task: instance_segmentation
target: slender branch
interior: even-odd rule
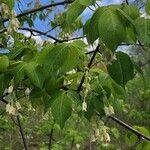
[[[56,42],[60,42],[62,41],[50,35],[48,35],[48,34],[38,30],[25,27],[21,28],[23,27],[17,29],[21,30],[25,30],[31,32],[35,32],[48,37],[56,41]]]
[[[9,103],[4,99],[3,98],[1,99],[0,100],[1,101],[4,103],[7,104]]]
[[[51,131],[49,135],[49,137],[48,150],[50,150],[51,149],[52,141],[54,129],[52,125]]]
[[[28,150],[27,146],[24,135],[23,130],[21,124],[20,118],[18,114],[17,116],[17,120],[19,129],[23,142],[23,143],[25,150]]]
[[[144,46],[141,42],[140,44],[138,43],[123,43],[118,46],[130,46],[131,45],[144,47]]]
[[[129,4],[128,0],[125,0],[126,4],[129,5]]]
[[[25,16],[29,14],[35,13],[39,11],[41,11],[45,9],[53,7],[62,5],[69,4],[73,2],[72,0],[69,0],[65,1],[59,2],[51,4],[49,4],[44,6],[38,7],[40,8],[35,8],[19,14],[15,17],[19,18]],[[9,18],[3,20],[4,22],[9,21]]]
[[[143,134],[137,130],[133,128],[127,124],[120,120],[116,117],[113,116],[109,116],[110,120],[111,119],[122,126],[130,131],[135,134],[140,138],[141,137],[149,141],[150,141],[150,137],[147,136]]]
[[[41,35],[43,35],[52,39],[56,42],[54,43],[61,43],[70,41],[80,39],[85,37],[86,36],[77,37],[69,39],[65,39],[61,40],[62,39],[58,39],[55,37],[50,35],[45,32],[44,32],[34,29],[24,27],[22,28],[17,28],[20,30],[24,30],[28,31],[32,33],[35,32]]]
[[[94,51],[93,55],[90,60],[89,64],[87,65],[88,69],[90,68],[94,60],[96,55],[99,50],[100,46],[100,44],[98,44],[98,45]],[[85,74],[83,75],[77,90],[78,91],[80,92],[81,89],[85,79]]]
[[[139,46],[141,46],[141,47],[144,51],[144,45],[140,42],[142,41],[138,40]]]
[[[17,120],[19,129],[22,139],[24,147],[25,150],[28,150],[27,146],[24,135],[23,130],[22,128],[20,119],[19,115],[16,116]],[[0,99],[0,101],[5,102],[3,103],[7,104],[9,103],[5,100],[4,99]]]

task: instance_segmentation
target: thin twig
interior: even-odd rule
[[[52,145],[52,141],[53,137],[54,127],[52,125],[51,131],[49,135],[49,141],[48,146],[48,150],[50,150]]]
[[[111,119],[122,126],[130,131],[135,134],[140,138],[141,137],[149,141],[150,141],[150,137],[147,136],[135,129],[130,126],[116,117],[114,116],[109,116],[110,120]]]
[[[88,70],[90,68],[94,60],[96,55],[99,50],[100,46],[100,44],[98,44],[98,45],[94,51],[93,55],[92,56],[88,65],[87,66]],[[85,79],[85,72],[84,75],[83,75],[77,90],[78,91],[80,92]]]
[[[19,129],[22,139],[24,147],[25,150],[28,150],[27,146],[24,135],[23,130],[22,128],[20,119],[19,115],[16,116],[17,120]],[[7,104],[9,103],[5,100],[4,99],[0,99],[0,101],[5,102],[3,103]]]
[[[142,49],[145,50],[144,47],[144,46],[139,39],[138,42]]]
[[[39,11],[41,11],[45,9],[57,6],[68,4],[72,3],[74,1],[69,0],[71,1],[67,0],[68,1],[64,1],[56,3],[50,4],[44,6],[38,7],[40,8],[35,8],[19,14],[15,17],[19,18],[30,14],[35,13]],[[9,18],[3,20],[4,22],[9,21]]]
[[[28,150],[27,146],[24,135],[23,130],[21,124],[20,118],[18,114],[17,116],[17,120],[20,133],[23,141],[24,149],[27,150]]]
[[[58,39],[55,37],[50,35],[45,32],[44,32],[34,29],[23,27],[24,28],[19,28],[19,30],[24,30],[34,33],[32,32],[40,33],[38,34],[46,36],[54,40],[56,44],[57,43],[61,43],[70,41],[83,38],[86,36],[77,37],[69,39],[65,39],[61,40],[62,39]]]
[[[126,4],[129,5],[129,4],[128,0],[125,0]]]

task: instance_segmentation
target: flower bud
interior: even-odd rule
[[[8,92],[10,95],[13,91],[13,86],[9,86],[8,88]]]
[[[82,111],[86,111],[85,112],[87,111],[87,103],[84,101],[83,100],[82,107]]]

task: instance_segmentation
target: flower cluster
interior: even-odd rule
[[[16,17],[16,12],[14,10],[10,10],[10,8],[4,3],[3,2],[0,6],[0,10],[3,15],[3,18],[9,18],[9,22],[7,30],[8,34],[12,34],[12,32],[17,30],[19,27],[20,23]]]
[[[18,110],[22,109],[21,108],[21,106],[19,102],[15,102],[15,106],[13,103],[13,101],[12,101],[6,105],[6,112],[7,112],[12,115],[16,115],[14,116],[18,115]]]
[[[87,107],[86,98],[88,94],[88,92],[89,92],[91,88],[90,89],[90,84],[89,83],[90,79],[88,69],[85,73],[85,84],[83,84],[84,92],[84,96],[82,104],[82,111],[87,111]]]
[[[91,136],[91,141],[94,142],[98,141],[102,143],[106,143],[110,142],[110,137],[108,132],[109,128],[105,126],[103,121],[99,121],[99,123],[97,124],[95,123],[92,125],[93,133]]]
[[[105,106],[104,109],[106,116],[110,116],[114,114],[114,110],[112,106],[111,105],[107,106],[109,107]]]
[[[13,31],[16,31],[19,27],[20,23],[16,17],[16,12],[13,10],[12,10],[10,15],[10,19],[9,24],[7,30],[7,31],[10,35]]]
[[[10,13],[10,10],[8,6],[4,3],[3,2],[0,6],[1,10],[0,10],[2,13],[4,18],[8,18]]]
[[[14,102],[13,98],[14,100],[13,95],[13,89],[14,89],[12,85],[8,87],[9,88],[5,90],[5,93],[8,93],[7,98],[9,101],[8,105],[7,103],[6,106],[6,112],[7,112],[12,115],[16,115],[14,116],[18,115],[18,110],[22,109],[21,108],[21,107],[20,103],[16,101],[17,102]]]

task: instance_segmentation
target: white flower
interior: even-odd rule
[[[95,136],[93,134],[91,137],[91,142],[95,142],[96,140]]]
[[[76,144],[76,148],[79,149],[80,148],[80,144]]]
[[[6,103],[6,112],[9,112],[10,106],[9,102],[7,105]]]
[[[8,92],[9,94],[13,92],[13,86],[9,86],[8,88]]]
[[[14,17],[16,17],[17,14],[16,14],[15,10],[12,10],[11,12],[11,16]]]
[[[111,105],[107,106],[109,107],[105,106],[104,109],[106,116],[110,116],[110,115],[114,114],[114,110],[112,106]]]
[[[6,4],[2,3],[0,6],[1,6],[1,10],[4,16],[4,17],[8,17],[9,16],[9,12],[10,12],[9,8]]]
[[[16,106],[17,110],[21,109],[21,106],[19,102],[14,103],[16,104]]]
[[[69,75],[76,73],[75,69],[72,70],[66,73]]]
[[[8,27],[7,30],[8,33],[11,34],[12,34],[12,31],[16,31],[19,27],[20,23],[16,17],[16,15],[15,10],[14,12],[12,9],[11,14]]]
[[[110,137],[107,131],[109,129],[105,126],[103,126],[100,131],[100,136],[101,134],[100,139],[100,141],[107,143],[110,142]]]
[[[104,138],[104,142],[108,143],[109,141],[110,143],[110,137],[108,133],[106,132],[105,131],[103,138]]]
[[[114,109],[110,104],[109,106],[109,111],[111,115],[114,114]]]
[[[85,112],[87,111],[87,103],[84,101],[83,100],[82,107],[82,111],[86,111]]]
[[[100,134],[99,129],[96,129],[95,132],[95,136],[98,137],[99,137]]]
[[[10,113],[8,114],[16,115],[17,113],[16,112],[16,108],[12,106],[14,105],[7,104],[6,107],[6,112]]]
[[[29,96],[30,92],[30,89],[28,87],[25,91],[25,95],[28,96]]]
[[[16,108],[12,106],[11,105],[9,112],[9,114],[16,115]]]

